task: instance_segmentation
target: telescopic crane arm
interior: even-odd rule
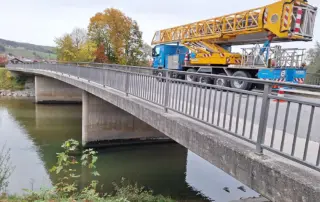
[[[193,52],[197,53],[197,64],[237,64],[241,56],[238,54],[232,54],[220,46],[225,45],[240,45],[256,43],[271,43],[271,41],[277,42],[300,41],[312,41],[313,37],[313,33],[317,8],[312,6],[305,0],[282,0],[266,6],[232,14],[200,21],[167,29],[164,29],[156,32],[152,41],[152,45],[162,44],[179,43],[183,44]],[[222,60],[217,61],[218,54]],[[215,59],[209,60],[210,57]]]

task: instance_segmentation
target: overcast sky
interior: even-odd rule
[[[41,45],[54,45],[54,38],[71,31],[75,27],[79,27],[86,28],[89,23],[89,19],[96,13],[111,7],[119,9],[138,22],[143,33],[143,39],[150,44],[155,31],[161,29],[205,19],[262,6],[275,2],[275,0],[225,0],[221,1],[213,0],[89,0],[8,0],[0,0],[1,4],[0,19],[0,38],[22,42],[26,42]],[[320,41],[320,12],[316,20],[314,41]],[[313,43],[294,43],[285,46],[296,46],[308,48],[313,46]],[[308,0],[312,5],[320,7],[320,0]]]

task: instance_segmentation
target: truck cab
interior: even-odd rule
[[[152,50],[152,54],[153,60],[152,67],[156,69],[167,69],[178,70],[182,70],[182,66],[185,58],[185,55],[190,52],[189,51],[186,47],[178,45],[171,45],[164,44],[160,45],[156,45]]]

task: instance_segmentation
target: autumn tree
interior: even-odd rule
[[[66,34],[61,37],[57,38],[55,41],[57,45],[57,57],[59,61],[74,62],[90,62],[94,60],[95,58],[95,53],[97,48],[96,44],[92,41],[88,39],[86,30],[78,28],[76,28],[70,33],[72,34]]]
[[[76,57],[76,51],[74,47],[72,38],[70,34],[66,34],[61,37],[55,39],[55,42],[57,45],[56,49],[57,55],[58,60],[63,61],[74,61]]]
[[[79,62],[90,62],[94,61],[96,57],[95,54],[97,47],[95,43],[89,40],[82,44],[81,44],[76,54],[76,61]]]
[[[120,11],[116,9],[110,8],[112,9],[107,9],[102,13],[98,13],[90,19],[90,23],[88,27],[88,37],[92,40],[97,44],[103,44],[105,49],[105,54],[108,59],[108,62],[113,63],[133,65],[141,65],[141,63],[145,61],[143,50],[143,46],[142,33],[139,28],[138,23],[130,18]],[[101,50],[96,52],[101,54]]]
[[[105,54],[105,48],[103,43],[101,43],[94,54],[95,55],[95,59],[94,62],[101,63],[108,63],[108,59],[106,55]]]

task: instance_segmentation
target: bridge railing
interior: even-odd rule
[[[245,78],[174,71],[168,70],[154,70],[150,68],[145,68],[129,66],[97,64],[83,64],[36,64],[12,65],[7,68],[41,73],[57,74],[82,80],[106,88],[112,88],[120,91],[129,96],[134,96],[163,107],[166,112],[175,112],[203,123],[255,145],[258,153],[262,154],[266,150],[282,156],[316,170],[320,171],[320,124],[320,99],[289,95],[283,96],[272,91],[274,85],[286,88],[314,91],[320,91],[320,86],[276,82]],[[252,85],[262,86],[262,91],[249,91],[215,85],[209,82],[216,83],[220,78],[228,82],[237,80]],[[192,81],[184,79],[189,77]]]
[[[309,73],[308,72],[306,79],[306,83],[309,84],[316,85],[320,85],[320,74],[318,73],[313,74]]]

